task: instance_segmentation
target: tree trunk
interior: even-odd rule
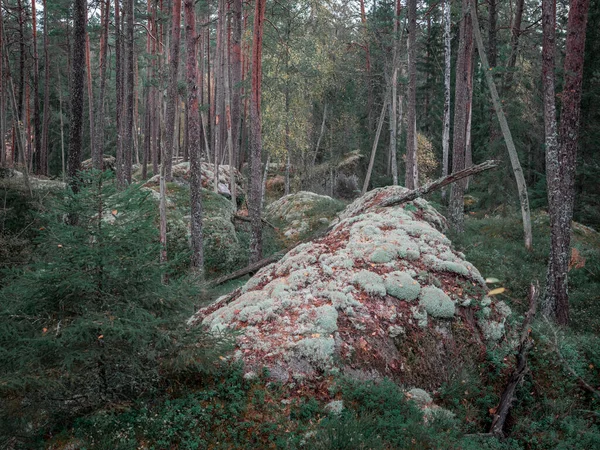
[[[73,15],[73,49],[71,67],[70,98],[70,133],[68,157],[68,173],[69,183],[73,191],[77,192],[79,188],[77,177],[77,172],[81,169],[82,149],[83,104],[85,69],[85,31],[87,12],[87,4],[86,0],[74,0]]]
[[[399,38],[398,34],[399,30],[399,18],[401,5],[400,0],[396,0],[393,30],[394,40],[393,45],[392,68],[391,91],[390,114],[390,150],[391,170],[393,185],[398,185],[397,151],[397,137],[398,133],[397,126],[398,125],[397,118],[397,81],[399,58],[398,50],[399,44]]]
[[[550,10],[552,6],[544,4],[543,17],[544,33],[544,90],[546,127],[547,151],[546,155],[550,226],[551,230],[551,248],[548,268],[546,293],[543,310],[544,314],[554,319],[559,325],[567,325],[569,320],[568,285],[568,265],[570,257],[570,234],[574,203],[575,189],[576,157],[578,141],[586,28],[589,5],[589,0],[573,0],[570,4],[567,29],[566,52],[564,67],[565,76],[558,141],[558,145],[554,145],[556,131],[552,129],[554,107],[549,98],[553,80],[546,71],[553,69],[547,65],[553,62],[546,52],[555,51],[548,46],[553,45],[555,12]]]
[[[524,0],[517,0],[514,18],[511,27],[511,51],[507,67],[506,75],[504,81],[504,87],[503,91],[510,89],[512,83],[513,75],[517,57],[519,40],[521,32],[521,26],[524,7]]]
[[[44,95],[44,107],[42,123],[42,130],[40,154],[40,175],[48,175],[48,156],[49,152],[48,137],[48,132],[50,117],[50,65],[49,52],[48,29],[48,23],[49,19],[46,0],[43,1],[44,15],[44,64],[45,68]],[[4,142],[4,127],[0,132],[0,136],[2,136],[2,146]]]
[[[248,206],[252,229],[250,251],[250,264],[259,261],[262,257],[262,243],[261,200],[262,196],[261,173],[262,140],[261,131],[261,113],[260,109],[262,72],[262,54],[263,32],[265,16],[266,0],[256,0],[254,22],[252,52],[251,97],[250,113],[251,119],[251,140],[250,200]]]
[[[192,251],[191,266],[196,273],[202,275],[204,269],[203,254],[201,185],[200,134],[197,76],[196,43],[197,38],[196,31],[195,4],[194,0],[185,0],[184,5],[185,29],[187,57],[186,66],[188,117],[188,123],[189,129],[188,136],[190,163],[190,189],[191,211],[191,241]]]
[[[134,141],[133,137],[134,127],[135,90],[134,81],[135,62],[134,57],[134,0],[126,0],[125,9],[125,34],[124,45],[125,50],[124,79],[123,77],[125,97],[123,120],[123,150],[124,178],[127,184],[131,184],[132,180],[133,151]]]
[[[442,172],[443,177],[448,176],[450,135],[450,125],[451,69],[451,0],[445,0],[444,7],[444,103],[443,124],[442,147],[443,151]],[[441,194],[444,201],[446,198],[446,191],[444,188]]]
[[[37,42],[37,27],[36,4],[35,0],[31,1],[32,15],[32,40],[33,62],[33,103],[34,141],[35,165],[36,173],[41,174],[43,173],[41,157],[41,138],[42,134],[41,129],[40,106],[39,97],[39,68]]]
[[[242,55],[241,51],[242,39],[242,0],[233,0],[232,5],[232,13],[233,11],[232,21],[231,71],[232,97],[231,113],[232,129],[233,133],[232,137],[233,141],[234,157],[234,167],[236,166],[240,155],[240,144],[242,121],[242,89],[241,85],[242,79]]]
[[[495,68],[497,64],[497,41],[496,37],[497,27],[497,0],[488,0],[488,21],[489,19],[488,28],[488,53],[490,68]]]
[[[526,250],[532,250],[532,239],[531,222],[529,204],[527,189],[523,173],[509,127],[505,117],[496,87],[492,76],[484,49],[481,34],[479,27],[475,3],[471,5],[471,14],[476,41],[482,66],[490,92],[492,100],[507,148],[518,189],[524,230],[524,239]]]
[[[385,111],[387,107],[388,97],[387,92],[384,97],[384,101],[378,122],[377,129],[371,153],[370,160],[362,191],[362,196],[367,192],[374,164],[375,158],[378,142],[383,124],[385,116]]]
[[[416,78],[417,74],[416,67],[416,30],[417,0],[408,0],[408,70],[409,74],[408,95],[407,130],[406,157],[406,161],[405,184],[408,189],[416,189],[418,185],[418,172],[417,159],[416,136]]]
[[[102,24],[100,48],[99,62],[100,68],[100,80],[99,95],[97,100],[96,109],[92,151],[92,163],[94,168],[101,171],[103,167],[104,139],[104,107],[106,87],[106,76],[108,63],[107,61],[108,39],[110,0],[105,0],[104,4],[101,10],[102,20]]]
[[[328,107],[327,103],[325,103],[323,113],[322,121],[320,131],[315,148],[315,149],[312,160],[311,170],[313,169],[316,164],[316,161],[321,142],[325,131],[325,127],[327,114],[327,107]]]
[[[178,94],[177,90],[178,80],[179,56],[180,38],[181,12],[181,0],[173,0],[172,11],[172,22],[170,48],[169,73],[169,83],[167,93],[167,99],[166,122],[164,146],[164,158],[161,163],[165,166],[165,175],[166,181],[171,181],[172,177],[172,165],[174,142],[176,104],[178,100]]]
[[[123,75],[123,41],[121,21],[121,9],[120,0],[115,0],[115,81],[116,111],[117,148],[116,153],[116,173],[117,185],[122,188],[126,185],[124,167],[123,142],[123,138],[122,134],[123,130],[122,118],[123,112]]]
[[[452,168],[452,173],[465,169],[466,147],[466,135],[469,106],[469,93],[470,71],[473,49],[473,28],[472,21],[469,11],[470,0],[462,0],[462,19],[460,23],[459,40],[459,47],[457,57],[455,92],[454,126]],[[454,230],[458,232],[464,232],[464,192],[466,183],[464,179],[452,185],[449,206],[449,221]]]
[[[223,78],[223,85],[225,101],[225,122],[227,134],[227,144],[229,160],[230,180],[230,186],[231,200],[235,209],[237,209],[236,191],[235,160],[233,132],[233,127],[231,109],[230,69],[230,48],[224,41],[224,49],[223,56],[225,60]],[[228,28],[224,23],[224,36],[229,36],[229,32],[225,33]]]

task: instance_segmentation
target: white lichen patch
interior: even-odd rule
[[[427,286],[421,290],[419,298],[419,305],[422,306],[429,315],[436,318],[452,318],[455,313],[455,304],[444,291],[434,286]]]
[[[366,270],[361,270],[355,274],[352,278],[352,282],[357,285],[369,294],[374,295],[382,296],[382,297],[386,295],[386,290],[383,279],[381,276],[373,272]]]
[[[384,285],[388,294],[393,296],[401,300],[411,301],[417,298],[419,295],[421,288],[418,282],[412,278],[410,274],[404,271],[395,271],[385,275],[384,281]]]

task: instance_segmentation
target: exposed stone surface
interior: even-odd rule
[[[0,188],[13,189],[23,191],[29,190],[25,181],[25,177],[23,173],[14,169],[8,168],[0,168]],[[45,192],[46,191],[57,192],[66,189],[66,184],[61,181],[44,177],[32,176],[30,173],[29,178],[29,182],[32,190]]]
[[[260,372],[263,366],[268,368],[272,378],[283,383],[295,383],[329,379],[328,375],[339,373],[359,379],[376,379],[386,376],[406,385],[429,390],[436,389],[464,364],[470,364],[485,356],[485,348],[504,336],[504,322],[511,310],[503,303],[486,296],[487,289],[479,272],[451,247],[450,242],[443,233],[445,221],[426,201],[420,199],[397,207],[383,208],[376,206],[381,200],[400,194],[404,188],[390,187],[372,191],[348,206],[330,232],[320,239],[297,246],[276,263],[263,268],[226,303],[205,308],[189,320],[190,324],[201,322],[215,332],[229,329],[238,332],[234,358],[243,361],[246,372]]]
[[[190,171],[190,162],[182,162],[172,166],[172,170],[173,180],[180,184],[189,185]],[[202,187],[208,190],[214,190],[214,164],[210,164],[206,162],[201,162],[201,175]],[[218,165],[218,184],[228,187],[230,183],[231,170],[229,165]],[[244,194],[243,183],[243,178],[240,172],[234,168],[238,196]],[[158,173],[145,182],[145,186],[158,186],[160,179]]]
[[[328,226],[338,213],[343,207],[342,203],[327,196],[305,191],[301,191],[280,198],[267,206],[265,210],[265,216],[267,220],[281,226],[283,235],[290,240],[298,240],[320,227]]]

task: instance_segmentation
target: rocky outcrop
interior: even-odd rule
[[[214,332],[229,330],[237,332],[234,358],[243,361],[248,377],[266,367],[273,378],[283,383],[326,381],[331,374],[339,373],[359,379],[391,378],[405,385],[428,390],[436,389],[462,366],[476,364],[485,354],[486,347],[494,344],[505,337],[505,321],[510,312],[508,306],[487,296],[487,288],[479,272],[458,252],[454,251],[444,233],[445,219],[424,200],[420,199],[396,207],[384,208],[377,206],[384,199],[400,194],[404,188],[390,187],[374,190],[349,205],[328,234],[312,242],[299,245],[277,262],[262,269],[235,293],[198,312],[188,323],[201,323]]]
[[[265,218],[271,223],[273,223],[280,227],[285,238],[291,240],[299,240],[314,232],[316,229],[329,226],[338,213],[343,207],[342,203],[328,196],[318,194],[306,191],[302,191],[284,196],[268,205],[265,210]]]
[[[177,164],[173,165],[172,170],[173,180],[177,183],[184,185],[189,185],[190,171],[190,162],[182,162]],[[201,162],[201,175],[202,187],[209,190],[214,190],[214,165],[206,162]],[[229,188],[231,177],[231,170],[229,165],[218,165],[218,183],[220,187],[219,193],[226,194],[229,192]],[[238,170],[234,168],[238,196],[244,194],[243,183],[243,179],[241,174]],[[158,186],[160,179],[158,173],[145,182],[145,186]]]

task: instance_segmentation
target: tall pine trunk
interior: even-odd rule
[[[553,318],[561,325],[567,325],[569,320],[568,283],[568,266],[570,258],[570,236],[575,194],[575,175],[578,140],[586,29],[589,0],[572,0],[570,4],[567,29],[566,54],[564,64],[565,75],[560,124],[558,132],[558,144],[556,140],[556,130],[553,99],[553,77],[548,72],[554,70],[552,57],[549,52],[554,51],[555,13],[552,6],[543,1],[544,55],[543,79],[544,83],[544,108],[546,139],[546,159],[547,181],[551,235],[551,246],[547,277],[546,295],[543,308],[546,315]]]
[[[416,65],[416,24],[417,4],[417,0],[408,0],[408,70],[409,74],[408,93],[407,130],[406,157],[405,186],[409,189],[416,189],[418,185],[417,148],[416,129],[416,78],[417,74]]]
[[[94,169],[103,170],[104,136],[104,109],[106,86],[106,77],[108,62],[107,63],[108,40],[110,0],[105,0],[101,11],[102,17],[101,25],[102,24],[99,61],[100,63],[100,80],[99,93],[96,106],[94,133],[94,143],[92,147],[92,161]]]
[[[450,130],[451,72],[451,0],[445,0],[444,5],[444,111],[443,115],[442,156],[442,177],[448,176],[449,162]],[[442,199],[445,200],[446,196],[446,189],[442,189]]]
[[[49,53],[48,26],[49,18],[46,1],[46,0],[43,1],[44,15],[44,28],[43,32],[44,36],[44,68],[45,72],[44,91],[44,106],[42,122],[42,130],[40,154],[40,174],[44,175],[48,175],[48,156],[49,152],[48,137],[50,114],[50,62]],[[4,139],[3,127],[0,133],[3,141]]]
[[[467,136],[466,137],[469,108],[469,96],[470,72],[469,68],[471,64],[473,51],[473,29],[469,6],[472,0],[462,0],[462,19],[459,32],[459,47],[457,57],[455,92],[454,129],[452,154],[452,173],[465,169]],[[464,232],[464,195],[466,180],[462,179],[453,184],[451,188],[449,207],[449,221],[454,230],[458,232]]]
[[[166,121],[164,147],[164,159],[162,163],[165,167],[165,175],[166,181],[171,181],[172,177],[172,165],[174,141],[176,106],[178,99],[177,87],[178,83],[179,54],[180,40],[181,10],[181,0],[173,0],[172,13],[172,22],[170,46],[169,77],[169,82],[167,92],[167,100]]]
[[[196,28],[195,5],[194,0],[185,0],[184,6],[186,47],[187,53],[186,66],[188,116],[188,143],[190,162],[190,189],[191,211],[191,238],[192,254],[191,263],[193,270],[202,275],[203,269],[202,205],[201,196],[201,149],[198,99],[196,45]]]
[[[265,18],[266,0],[256,0],[254,22],[252,52],[252,65],[250,106],[251,128],[250,164],[251,168],[250,175],[250,199],[248,207],[252,231],[251,235],[250,264],[259,261],[262,256],[262,238],[261,205],[262,194],[261,171],[262,140],[261,131],[261,104],[262,58],[263,31]]]
[[[32,40],[33,62],[33,107],[34,137],[34,147],[36,166],[36,173],[41,174],[44,172],[42,167],[41,148],[42,133],[41,128],[40,106],[39,97],[39,66],[37,40],[37,28],[36,5],[35,0],[31,1],[32,13]]]
[[[78,187],[77,172],[81,169],[82,149],[83,109],[84,100],[85,56],[85,29],[87,13],[87,4],[86,0],[74,0],[73,15],[73,38],[71,68],[70,95],[70,125],[68,159],[68,169],[69,184],[74,192],[78,191]]]

